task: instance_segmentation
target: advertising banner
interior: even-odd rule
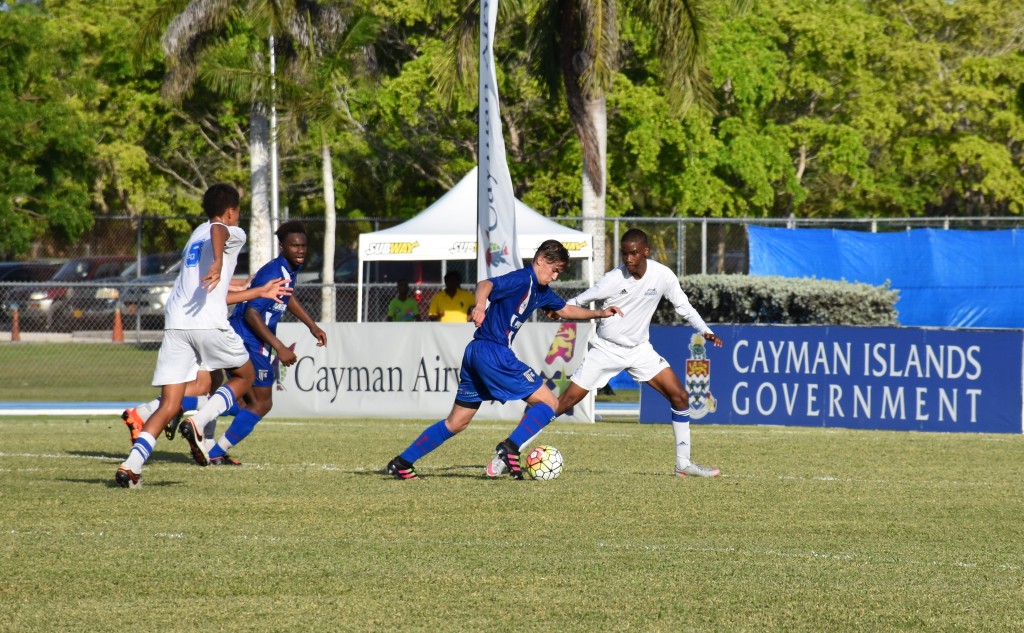
[[[498,0],[482,0],[480,8],[480,44],[478,91],[479,108],[478,129],[478,150],[479,164],[477,193],[478,197],[478,280],[494,277],[522,268],[517,239],[515,200],[503,137],[496,72],[493,51],[494,37],[498,8]]]
[[[277,329],[280,340],[295,351],[299,361],[289,367],[274,366],[277,376],[272,417],[400,418],[435,420],[448,416],[456,395],[463,352],[475,329],[472,324],[430,323],[346,323],[320,324],[328,334],[328,345],[319,349],[303,324],[281,323]],[[592,323],[530,323],[519,332],[513,346],[519,358],[541,375],[556,395],[569,384],[568,378],[582,360],[586,342],[594,328]],[[475,419],[520,420],[526,404],[515,400],[504,405],[495,402],[483,403]],[[594,408],[592,395],[558,420],[594,422]]]
[[[724,340],[724,348],[707,347],[701,337],[686,327],[651,327],[651,343],[672,365],[690,395],[691,420],[698,423],[815,426],[864,429],[960,432],[1021,433],[1024,416],[1022,399],[1024,332],[1017,330],[952,330],[917,328],[752,325],[748,326],[714,326],[714,331]],[[641,390],[640,422],[670,423],[669,405],[662,396],[644,384]]]

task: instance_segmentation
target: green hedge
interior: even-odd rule
[[[681,278],[681,285],[692,303],[707,323],[749,324],[754,323],[855,325],[888,326],[898,325],[896,305],[899,292],[886,285],[882,287],[828,280],[736,275],[694,275]],[[663,300],[653,322],[667,324],[679,323],[681,319],[668,302]]]

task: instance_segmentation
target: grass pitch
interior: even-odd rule
[[[675,478],[670,428],[629,423],[553,424],[543,438],[565,454],[566,470],[555,482],[487,480],[481,468],[511,424],[479,421],[417,465],[423,481],[399,483],[378,471],[431,421],[265,421],[233,455],[246,463],[242,468],[201,468],[191,465],[183,440],[160,441],[138,491],[113,487],[113,473],[128,450],[127,434],[118,419],[0,418],[0,631],[285,631],[1007,631],[1024,629],[1024,563],[1020,467],[1024,438],[1017,436],[924,434],[788,428],[694,426],[695,457],[723,469],[717,480]]]

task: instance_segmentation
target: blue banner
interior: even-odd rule
[[[831,229],[789,229],[749,226],[750,274],[755,276],[812,277],[880,285],[888,283],[899,292],[898,321],[903,326],[963,328],[1024,328],[1024,230],[977,231],[920,229],[890,233],[872,233]]]
[[[1022,433],[1022,400],[1024,331],[954,330],[911,328],[817,326],[715,326],[714,331],[724,340],[724,348],[708,347],[687,327],[651,327],[651,343],[672,366],[690,394],[691,418],[693,422],[719,424],[755,424],[949,432]],[[645,384],[641,390],[640,423],[669,423],[669,405],[663,397]]]

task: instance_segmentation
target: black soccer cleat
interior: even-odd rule
[[[173,440],[176,434],[179,425],[184,414],[184,410],[179,408],[178,412],[168,423],[164,430],[165,437],[169,440]]]
[[[517,448],[513,448],[513,446],[509,440],[505,440],[498,444],[495,450],[498,456],[504,463],[507,468],[510,475],[515,479],[522,480],[523,476],[519,463],[520,454]]]
[[[226,453],[221,456],[209,459],[209,465],[214,466],[242,466],[241,462],[232,458],[229,454]]]
[[[386,471],[391,475],[400,480],[417,480],[419,479],[412,464],[407,463],[398,456],[387,464]]]
[[[142,486],[142,476],[133,472],[128,468],[124,466],[122,466],[117,469],[115,476],[115,482],[119,487],[135,489]]]

